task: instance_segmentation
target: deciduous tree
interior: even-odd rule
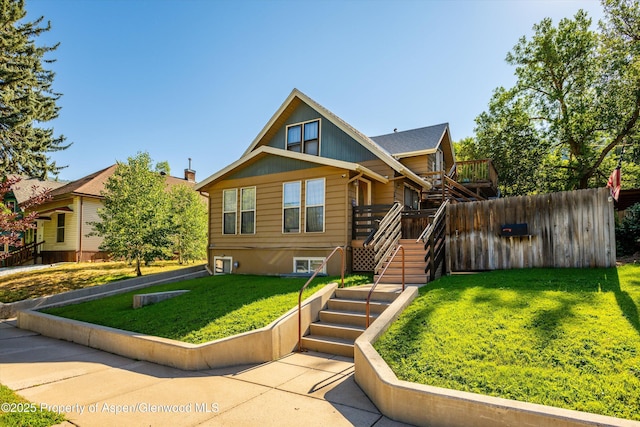
[[[208,216],[206,206],[200,195],[186,185],[176,185],[171,188],[169,193],[170,203],[169,211],[171,226],[171,237],[173,244],[173,251],[178,254],[179,263],[203,259],[206,255],[207,233],[207,224]]]
[[[522,37],[505,59],[515,67],[516,85],[511,89],[498,88],[490,101],[488,110],[479,115],[476,121],[476,150],[494,160],[505,194],[521,194],[603,186],[610,172],[611,157],[617,155],[622,145],[629,145],[629,151],[638,150],[638,138],[640,107],[640,5],[634,0],[603,0],[605,19],[600,25],[600,31],[594,31],[586,12],[580,11],[571,19],[562,19],[556,27],[548,17],[533,27],[534,33],[531,38]]]
[[[107,180],[103,194],[104,198],[104,208],[98,210],[99,221],[92,223],[95,231],[90,233],[104,237],[101,249],[135,263],[136,275],[141,276],[141,265],[164,255],[171,244],[170,237],[170,226],[168,212],[168,198],[165,189],[165,180],[162,175],[152,170],[152,161],[148,153],[140,153],[136,156],[128,158],[128,163],[118,163],[114,174]]]

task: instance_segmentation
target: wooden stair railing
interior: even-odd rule
[[[401,221],[402,217],[403,207],[399,202],[395,202],[388,212],[380,222],[378,228],[373,237],[367,246],[373,245],[374,251],[374,261],[375,265],[374,270],[376,274],[394,249],[398,243],[401,237],[402,226]]]
[[[444,260],[445,250],[446,228],[446,209],[450,200],[446,200],[440,207],[436,213],[431,224],[427,226],[421,235],[417,240],[424,242],[424,247],[426,252],[425,259],[426,266],[425,271],[429,276],[429,281],[435,280],[436,273],[437,269]]]
[[[0,266],[3,267],[16,266],[21,265],[26,261],[32,258],[34,258],[37,253],[38,248],[46,242],[42,241],[43,242],[34,242],[19,248],[15,250],[8,253],[8,255],[4,259],[0,260]]]

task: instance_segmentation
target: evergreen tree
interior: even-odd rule
[[[98,210],[99,222],[93,222],[94,230],[90,235],[98,235],[104,238],[101,249],[135,263],[136,275],[141,276],[141,262],[148,263],[159,257],[163,257],[170,246],[170,226],[168,214],[168,195],[165,189],[165,177],[151,169],[152,162],[148,153],[140,153],[135,157],[129,157],[127,163],[118,163],[115,172],[107,181],[103,192],[104,200],[104,208]]]
[[[199,194],[192,189],[185,185],[178,185],[171,188],[169,195],[170,197],[170,205],[171,229],[173,245],[173,251],[178,254],[179,263],[203,259],[206,255],[207,233],[207,226],[208,216],[206,206]]]
[[[55,104],[61,95],[52,90],[54,73],[42,65],[53,61],[45,59],[46,54],[56,49],[57,45],[50,47],[40,47],[35,45],[34,38],[50,29],[50,23],[42,27],[42,17],[32,22],[23,22],[26,15],[23,0],[0,0],[0,178],[4,179],[7,175],[16,174],[45,178],[48,173],[56,174],[60,168],[49,158],[48,154],[69,147],[63,144],[65,138],[61,136],[55,137],[52,128],[43,128],[35,125],[45,123],[58,117],[59,107]]]

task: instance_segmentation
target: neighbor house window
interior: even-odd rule
[[[322,265],[326,258],[314,257],[308,258],[294,258],[294,273],[312,273]],[[318,272],[326,274],[326,265]]]
[[[237,189],[232,189],[228,190],[223,190],[223,234],[236,234],[236,224],[237,202]]]
[[[325,193],[325,178],[306,180],[305,197],[306,221],[305,232],[324,232],[324,215]]]
[[[256,187],[241,188],[241,204],[240,208],[241,214],[241,225],[240,234],[251,234],[255,233],[256,199]]]
[[[295,233],[300,232],[301,182],[297,181],[298,182],[288,182],[283,184],[283,233]]]
[[[65,241],[65,214],[63,213],[59,213],[57,217],[57,233],[56,242],[60,243]]]
[[[287,138],[286,145],[287,150],[313,155],[319,155],[320,127],[320,120],[315,120],[288,126],[286,134]]]
[[[232,271],[232,257],[223,257],[216,256],[214,259],[214,274],[230,274]]]

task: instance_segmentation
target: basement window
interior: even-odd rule
[[[326,258],[320,257],[316,257],[302,258],[294,257],[294,272],[299,273],[312,274],[318,268],[322,265]],[[326,264],[319,273],[326,274]]]
[[[232,267],[233,261],[232,257],[216,256],[214,259],[214,275],[225,274],[232,274]]]

